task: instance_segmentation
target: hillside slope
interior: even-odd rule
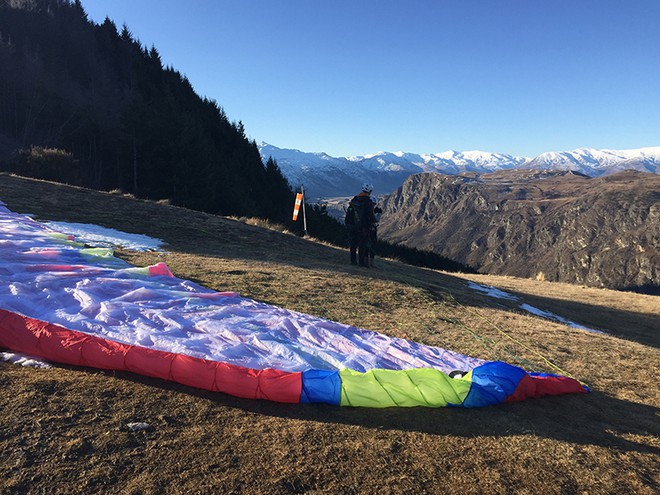
[[[479,269],[483,273],[531,277],[541,276],[547,280],[621,289],[638,288],[652,291],[660,285],[658,241],[660,237],[660,176],[630,171],[599,178],[592,178],[568,172],[501,171],[492,174],[449,176],[438,174],[421,174],[412,176],[386,200],[379,232],[384,239],[436,252]]]
[[[175,204],[214,213],[261,216],[283,222],[289,217],[293,197],[286,181],[277,167],[263,165],[255,142],[248,139],[242,122],[231,122],[218,102],[198,95],[186,77],[172,67],[164,67],[156,47],[147,48],[138,41],[125,25],[120,32],[110,18],[98,25],[89,21],[80,2],[69,0],[14,0],[0,3],[0,170],[103,190],[119,189],[144,198],[168,199]]]
[[[549,368],[540,355],[589,384],[592,394],[541,399],[478,410],[454,409],[394,409],[376,410],[280,404],[240,399],[128,374],[64,367],[42,370],[0,363],[0,406],[4,415],[0,427],[0,491],[8,493],[319,493],[656,493],[660,487],[658,464],[660,430],[656,419],[660,400],[653,364],[659,362],[660,299],[651,296],[504,277],[457,276],[379,259],[376,270],[348,266],[346,251],[227,218],[141,200],[0,174],[0,198],[14,211],[34,214],[37,218],[92,223],[160,238],[167,242],[166,252],[139,253],[122,251],[118,254],[140,266],[164,260],[177,275],[219,290],[237,290],[244,295],[289,308],[489,359],[498,358],[542,371]],[[535,317],[519,309],[522,301],[612,335],[593,333]],[[495,299],[470,288],[466,280],[500,285],[521,300]],[[126,426],[134,421],[150,424],[148,430],[132,431]]]

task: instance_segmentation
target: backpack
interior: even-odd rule
[[[363,222],[363,211],[364,207],[363,203],[354,199],[350,202],[346,211],[345,220],[345,225],[349,231],[356,231],[361,230]]]

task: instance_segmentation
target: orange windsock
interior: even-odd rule
[[[300,208],[303,198],[303,194],[301,193],[297,193],[296,196],[293,213],[293,221],[296,221],[299,213]]]

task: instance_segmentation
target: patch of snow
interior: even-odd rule
[[[164,242],[162,240],[154,238],[141,234],[136,234],[128,233],[92,224],[73,223],[61,222],[44,222],[48,227],[61,233],[72,235],[79,241],[91,246],[98,247],[105,247],[118,246],[135,251],[159,251]]]
[[[578,324],[548,311],[544,311],[523,302],[519,307],[524,310],[537,316],[564,324],[570,327],[600,334],[606,334],[606,332],[592,329]],[[481,292],[490,297],[515,301],[520,300],[520,298],[494,287],[475,283],[476,282],[468,281],[468,288]]]
[[[471,289],[481,292],[490,297],[501,299],[510,300],[515,301],[519,299],[518,297],[501,290],[492,286],[488,286],[479,284],[469,281],[467,286]]]
[[[8,352],[0,352],[0,361],[6,361],[11,363],[20,365],[25,366],[41,368],[47,369],[48,368],[52,368],[52,365],[38,358],[18,353]]]
[[[562,323],[570,327],[587,331],[600,334],[606,334],[606,332],[601,331],[593,329],[583,326],[559,316],[551,312],[542,310],[527,304],[521,304],[520,308],[528,312],[540,317]]]

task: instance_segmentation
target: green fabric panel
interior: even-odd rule
[[[112,257],[114,253],[114,250],[110,248],[102,248],[92,248],[84,249],[80,250],[80,253],[87,256],[96,257]]]
[[[69,235],[61,233],[49,233],[50,237],[60,240],[64,244],[80,247],[84,247],[84,243],[77,242],[69,239]]]
[[[142,277],[149,276],[150,274],[149,267],[141,267],[137,268],[130,268],[122,270],[122,273],[125,273],[132,277]]]
[[[416,368],[418,369],[399,370],[374,369],[363,373],[347,369],[339,370],[341,381],[341,406],[377,407],[413,407],[417,406],[438,407],[445,407],[448,403],[455,404],[461,404],[469,392],[471,385],[471,381],[465,377],[461,379],[453,379],[441,371],[430,368]]]

